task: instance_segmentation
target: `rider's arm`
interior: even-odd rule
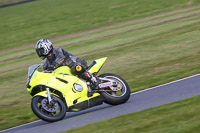
[[[64,65],[70,67],[72,69],[76,63],[78,63],[82,64],[83,67],[87,67],[87,64],[85,60],[78,58],[70,53],[66,51],[64,51],[64,50],[60,48],[56,48],[54,52],[55,52],[56,58],[54,62],[56,64],[53,64],[57,67],[56,68],[62,65]]]
[[[46,60],[43,66],[43,70],[47,70],[48,68],[48,64],[47,60]]]
[[[43,70],[46,71],[51,71],[55,69],[55,66],[51,64],[50,63],[48,60],[46,60],[43,66]]]
[[[56,48],[55,51],[56,58],[53,64],[56,68],[62,65],[66,57],[63,52],[61,48]]]

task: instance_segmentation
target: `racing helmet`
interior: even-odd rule
[[[43,60],[45,59],[52,50],[53,49],[53,45],[52,45],[51,41],[50,41],[47,39],[40,39],[35,45],[35,49],[39,57]]]

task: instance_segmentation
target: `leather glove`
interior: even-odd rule
[[[49,65],[48,68],[48,70],[55,70],[56,66],[52,65]]]

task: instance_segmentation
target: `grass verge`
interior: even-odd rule
[[[83,1],[79,0],[74,1],[68,0],[40,0],[36,1],[0,9],[0,14],[1,18],[0,23],[0,30],[1,28],[0,37],[1,35],[0,42],[4,45],[0,45],[0,50],[6,50],[4,49],[20,46],[25,44],[32,43],[41,38],[46,38],[55,37],[68,34],[73,33],[80,31],[92,29],[112,24],[126,21],[134,19],[140,18],[174,10],[176,9],[198,5],[198,0],[194,0],[188,4],[188,0],[184,0],[180,1],[172,0],[164,1],[166,0],[142,0],[138,1],[126,0],[117,0],[104,1],[98,0],[87,0]],[[3,0],[0,1],[4,2]]]

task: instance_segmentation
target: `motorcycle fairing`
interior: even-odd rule
[[[75,76],[72,72],[70,68],[66,66],[60,66],[62,67],[58,67],[55,71],[54,69],[54,73],[59,74],[67,75],[71,75]]]
[[[45,86],[48,82],[54,75],[53,73],[47,73],[39,72],[37,69],[33,74],[31,78],[32,79],[28,79],[30,80],[29,83],[30,88],[27,88],[27,91],[30,95],[34,87],[38,86],[39,85],[44,85]]]
[[[68,110],[68,112],[74,112],[82,110],[95,106],[102,104],[104,100],[100,94],[99,96],[98,96],[91,98],[90,99],[79,103],[69,107]]]
[[[94,97],[99,96],[99,95],[100,94],[96,93],[91,97],[89,97],[87,96],[88,90],[87,84],[83,81],[78,78],[78,77],[70,75],[60,74],[56,74],[54,73],[53,75],[49,73],[49,74],[44,75],[43,73],[36,71],[32,78],[34,78],[37,80],[33,80],[36,82],[30,82],[30,86],[42,85],[47,87],[52,88],[61,92],[63,96],[64,97],[67,104],[67,106],[71,106],[78,103],[88,100]],[[74,84],[80,85],[83,89],[80,91],[79,91],[75,88]],[[45,93],[41,93],[43,97],[47,97],[47,94],[45,90]],[[27,89],[30,94],[33,88],[34,87],[29,88],[31,89]],[[42,78],[43,76],[47,76],[43,79]],[[64,80],[66,82],[61,81],[60,79]],[[73,102],[76,100],[78,102]],[[38,94],[34,95],[37,96]]]

